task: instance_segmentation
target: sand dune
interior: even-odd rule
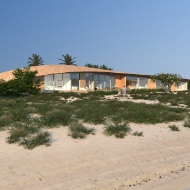
[[[181,190],[190,187],[190,129],[184,128],[182,121],[174,123],[180,128],[181,132],[172,132],[168,127],[169,123],[167,124],[146,125],[142,124],[129,124],[134,131],[143,131],[144,137],[137,137],[130,135],[123,139],[117,139],[114,137],[108,137],[103,134],[103,125],[92,126],[97,129],[96,135],[91,135],[82,140],[75,140],[68,136],[68,132],[66,127],[50,130],[53,136],[53,144],[49,147],[42,146],[32,150],[27,150],[22,147],[15,145],[10,145],[5,142],[6,132],[0,132],[0,188],[2,190],[94,190],[123,190],[127,189],[132,190]]]

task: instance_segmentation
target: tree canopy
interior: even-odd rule
[[[76,65],[75,62],[76,62],[75,59],[77,57],[72,57],[71,55],[67,54],[66,55],[62,55],[63,58],[62,59],[58,59],[62,62],[58,64],[72,65]]]
[[[29,67],[34,66],[36,66],[43,65],[43,61],[44,62],[41,56],[37,54],[32,54],[32,56],[28,58],[28,65]]]
[[[39,92],[40,90],[39,85],[40,87],[40,80],[36,80],[35,78],[37,73],[37,71],[30,71],[30,68],[25,68],[21,69],[17,69],[13,71],[14,78],[13,79],[6,82],[7,81],[0,80],[0,95],[18,95],[18,96],[26,94],[35,94]]]
[[[86,66],[84,67],[97,68],[107,70],[112,70],[114,69],[107,67],[109,66],[103,65],[105,64],[98,66],[100,65],[96,65],[89,63],[84,65]]]
[[[89,63],[86,63],[88,64],[85,64],[85,67],[96,68],[100,68],[98,67],[100,66]]]
[[[159,74],[155,74],[151,79],[153,82],[160,81],[161,83],[161,88],[163,88],[165,92],[170,92],[171,90],[172,85],[177,85],[180,81],[182,77],[180,77],[182,76],[178,74],[164,73],[157,73]]]

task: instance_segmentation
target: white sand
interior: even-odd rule
[[[54,141],[50,147],[41,146],[32,150],[27,150],[20,146],[15,145],[11,145],[5,142],[5,138],[8,132],[0,132],[0,190],[126,190],[181,190],[190,187],[190,129],[182,127],[183,122],[174,122],[182,130],[178,132],[172,132],[168,127],[169,124],[146,125],[142,124],[129,124],[134,131],[143,131],[145,137],[137,137],[130,135],[123,139],[117,139],[114,137],[108,137],[103,134],[103,125],[94,126],[97,130],[96,135],[89,135],[86,139],[76,140],[68,136],[67,127],[49,130],[53,136]]]

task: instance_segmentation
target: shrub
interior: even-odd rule
[[[36,146],[43,145],[50,146],[51,139],[51,135],[46,131],[47,132],[38,132],[37,135],[32,136],[28,136],[23,139],[24,140],[20,142],[20,145],[22,145],[26,148],[28,149],[32,149],[36,147]]]
[[[11,143],[15,143],[21,141],[22,139],[23,138],[30,135],[35,133],[38,132],[38,128],[34,127],[35,126],[20,124],[15,124],[15,126],[11,128],[9,132],[10,134],[11,135],[7,138],[7,142]]]
[[[190,128],[190,115],[187,115],[184,122],[184,127],[186,127]]]
[[[12,123],[12,116],[8,114],[5,115],[5,114],[1,116],[0,119],[0,130],[1,130],[5,127]]]
[[[36,123],[29,124],[25,123],[26,124],[17,124],[13,127],[11,129],[9,132],[10,136],[8,137],[7,138],[7,142],[11,144],[13,143],[17,143],[20,145],[24,146],[25,148],[32,149],[37,146],[42,145],[44,145],[49,146],[51,141],[51,136],[48,132],[44,132],[38,127],[37,127],[34,125],[32,125]]]
[[[20,128],[12,128],[10,131],[10,135],[11,136],[7,137],[7,142],[11,144],[11,143],[15,143],[20,141],[20,138],[27,136],[28,134],[26,130],[22,128],[18,129]]]
[[[180,131],[178,127],[175,125],[171,125],[167,126],[172,130],[170,131]]]
[[[72,122],[69,127],[71,133],[70,135],[74,138],[84,138],[87,136],[85,135],[94,134],[95,130],[94,128],[89,128],[85,127],[82,123],[74,122]]]
[[[25,109],[24,105],[20,106],[18,104],[16,108],[15,106],[15,108],[10,110],[10,114],[12,115],[12,118],[14,122],[22,121],[26,121],[28,118],[28,114],[30,113],[26,110]]]
[[[68,111],[62,110],[54,110],[50,111],[47,113],[45,115],[42,119],[42,122],[47,126],[51,127],[55,127],[59,125],[64,125],[64,126],[68,125],[71,120],[70,117],[70,113]]]
[[[132,134],[135,136],[143,136],[143,132],[140,132],[136,131]]]
[[[113,135],[117,138],[123,138],[131,131],[131,127],[130,129],[128,122],[119,123],[113,122],[114,123],[109,123],[108,125],[104,127],[104,134],[108,135],[109,136]]]
[[[2,96],[9,95],[13,95],[20,96],[30,94],[35,94],[39,93],[40,89],[39,87],[40,85],[39,80],[35,80],[35,79],[37,72],[38,71],[31,71],[30,68],[25,68],[23,69],[17,69],[13,71],[14,79],[7,81],[8,82],[0,80],[0,95],[4,95]]]
[[[103,97],[105,95],[119,94],[118,93],[118,91],[116,90],[105,90],[107,91],[103,90],[97,90],[95,91],[91,91],[87,94],[91,96],[95,96],[98,97],[96,96]]]

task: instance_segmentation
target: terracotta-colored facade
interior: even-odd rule
[[[136,74],[127,73],[126,76],[126,84],[127,88],[132,89],[139,89],[143,88],[148,89],[158,89],[162,87],[158,85],[157,82],[153,82],[151,79],[152,75],[148,75]],[[190,82],[190,80],[188,79],[181,79],[181,82],[177,85],[172,85],[171,90],[171,91],[175,91],[188,90],[188,82]]]
[[[41,89],[44,90],[50,89],[51,90],[83,90],[106,89],[110,89],[121,88],[121,89],[125,86],[130,89],[139,89],[143,88],[152,89],[160,88],[157,82],[153,82],[151,79],[152,75],[147,75],[128,73],[120,72],[116,71],[85,67],[80,66],[66,65],[41,65],[43,66],[38,66],[30,67],[31,71],[38,71],[37,75],[36,75],[39,80],[40,78]],[[177,86],[173,85],[171,89],[173,91],[183,90],[187,90],[188,86],[187,84],[190,80],[188,79],[182,79],[180,84]],[[0,74],[0,79],[7,81],[13,79],[13,73],[12,75],[13,70],[1,73]],[[77,86],[73,86],[72,75],[77,73],[78,75],[77,82]],[[88,74],[91,75],[89,80],[88,78]],[[102,77],[105,79],[100,79]],[[70,79],[67,78],[70,77]]]
[[[111,70],[106,70],[94,68],[70,65],[44,65],[40,66],[35,66],[30,68],[31,71],[38,71],[37,76],[36,74],[37,79],[40,79],[41,89],[45,91],[48,87],[49,84],[50,90],[66,90],[93,90],[98,88],[99,82],[100,81],[95,81],[95,76],[109,78],[109,79],[101,81],[101,88],[99,89],[111,89],[116,87],[119,88],[124,88],[122,87],[126,85],[126,77],[125,73]],[[79,76],[77,80],[78,86],[76,87],[77,86],[72,87],[72,85],[71,78],[65,82],[63,76],[67,74],[70,78],[74,72],[75,73]],[[13,79],[13,73],[12,75],[13,70],[5,72],[1,73],[0,74],[0,79],[2,79],[6,81]],[[88,87],[87,80],[87,75],[90,74],[92,78],[91,78],[89,82],[89,86]],[[67,87],[64,88],[64,83],[67,83]]]
[[[120,76],[118,76],[116,77],[115,86],[117,88],[124,88],[122,87],[126,86],[126,76],[124,75]]]
[[[151,89],[156,89],[156,82],[154,82],[150,79],[148,79],[148,88]]]

